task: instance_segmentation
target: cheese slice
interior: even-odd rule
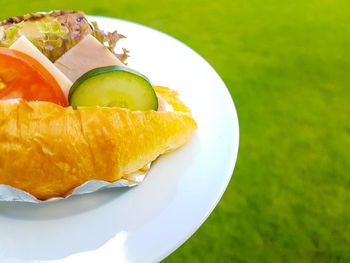
[[[10,49],[16,50],[26,54],[32,57],[45,67],[57,81],[66,97],[67,99],[68,97],[69,91],[72,85],[72,82],[53,64],[46,56],[42,54],[40,50],[35,47],[25,36],[22,36],[14,42],[10,47]]]
[[[91,35],[87,35],[86,37],[60,57],[54,64],[61,71],[73,82],[89,70],[100,67],[116,65],[119,66],[125,66],[118,58],[103,45],[94,37]]]

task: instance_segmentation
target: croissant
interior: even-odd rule
[[[154,87],[155,91],[172,106],[174,112],[140,111],[133,111],[122,108],[88,107],[79,107],[76,111],[70,107],[65,108],[51,102],[26,102],[21,100],[17,103],[6,101],[0,102],[0,184],[9,185],[27,192],[41,200],[45,200],[55,197],[64,197],[71,193],[75,188],[87,181],[94,180],[101,180],[112,182],[122,179],[128,179],[133,174],[143,170],[148,164],[162,154],[169,152],[185,144],[190,138],[197,126],[188,108],[178,98],[176,92],[164,87]]]

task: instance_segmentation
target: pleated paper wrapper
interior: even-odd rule
[[[0,201],[19,202],[40,203],[56,201],[69,198],[73,196],[87,194],[103,190],[104,189],[120,187],[132,187],[140,184],[144,179],[148,171],[143,174],[137,174],[130,176],[129,180],[123,179],[117,181],[112,183],[104,181],[98,180],[94,180],[88,181],[81,185],[75,188],[71,194],[64,197],[57,197],[53,198],[43,201],[36,198],[32,195],[26,192],[19,189],[14,188],[8,185],[0,184]],[[150,163],[148,167],[150,167]]]

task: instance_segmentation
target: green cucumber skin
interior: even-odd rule
[[[70,90],[68,98],[70,105],[74,108],[81,106],[94,106],[117,107],[124,107],[129,108],[132,110],[158,110],[158,98],[148,78],[136,71],[126,67],[116,66],[107,66],[104,67],[93,69],[82,75],[79,79],[75,81]],[[117,76],[116,79],[120,81],[139,82],[138,84],[142,85],[141,89],[132,90],[128,92],[127,96],[115,90],[115,94],[118,94],[116,99],[109,97],[102,97],[105,95],[113,93],[113,87],[111,91],[111,86],[98,88],[101,90],[101,94],[94,96],[92,100],[97,97],[97,102],[102,100],[106,101],[110,100],[110,103],[106,103],[109,105],[99,105],[98,103],[95,105],[76,105],[77,99],[79,102],[79,94],[84,97],[84,90],[89,89],[89,86],[85,87],[86,82],[94,84],[99,78],[102,80]],[[137,101],[140,92],[147,93],[149,102],[152,105],[146,106],[142,105],[140,109],[133,105],[133,101]],[[132,94],[136,95],[136,100],[130,99],[128,95]],[[124,97],[124,101],[126,101],[133,106],[128,107],[122,102]],[[87,102],[91,104],[90,97]],[[123,88],[126,92],[128,87]],[[117,103],[114,106],[113,103]],[[75,97],[78,96],[78,99]]]

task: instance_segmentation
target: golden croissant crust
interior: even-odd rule
[[[175,112],[137,111],[119,108],[81,107],[77,110],[70,108],[65,108],[49,102],[27,102],[21,101],[17,103],[6,101],[0,102],[0,184],[5,184],[28,192],[39,199],[44,200],[54,197],[61,197],[65,196],[78,186],[89,180],[103,180],[111,182],[124,178],[142,169],[161,154],[171,151],[185,144],[190,138],[197,126],[189,110],[177,97],[177,93],[163,87],[154,87],[157,93],[163,97],[173,108]]]

